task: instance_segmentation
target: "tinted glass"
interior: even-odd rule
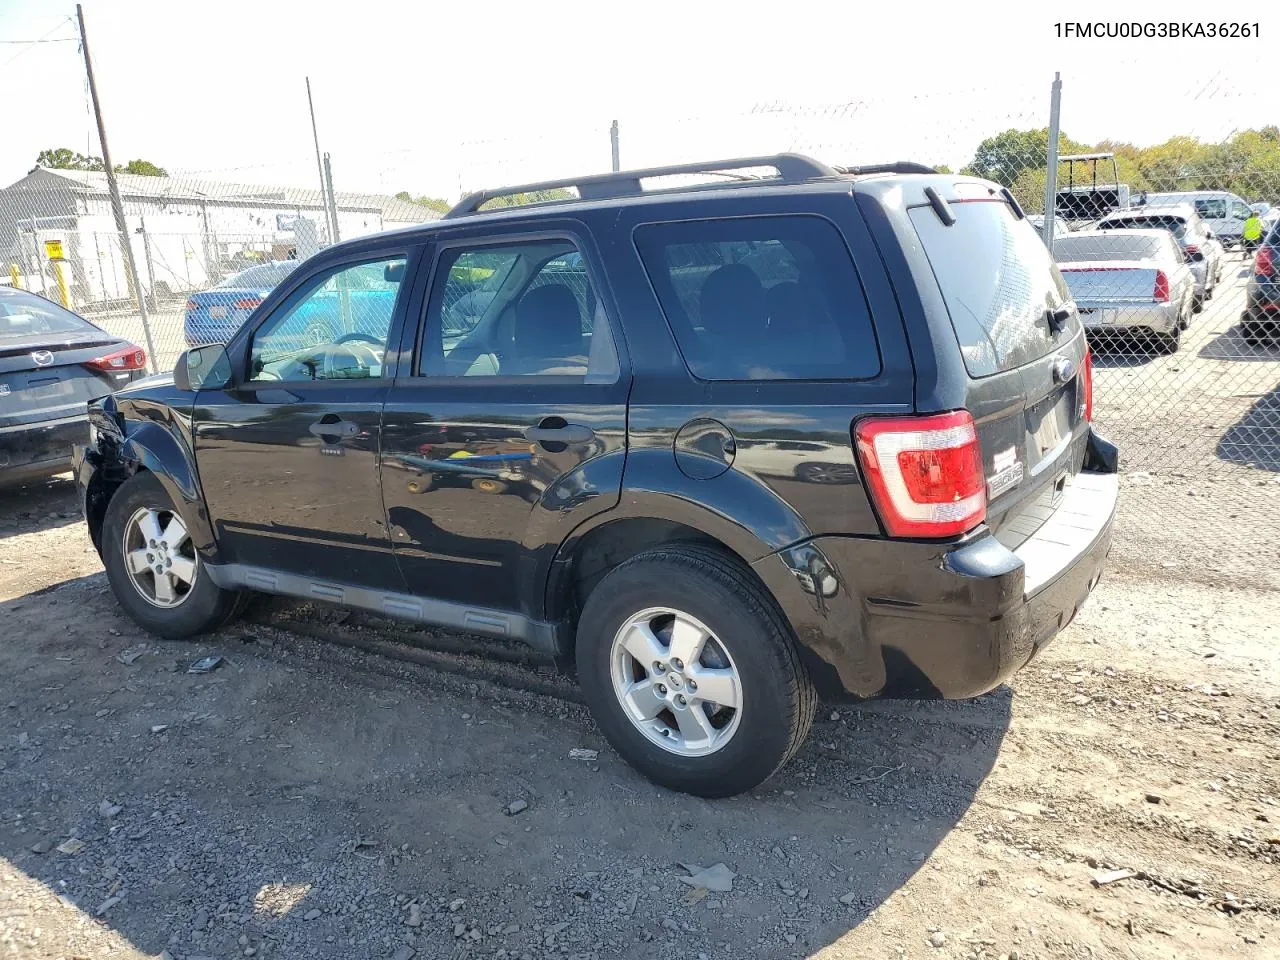
[[[231,289],[270,289],[288,276],[297,265],[296,261],[261,265],[249,268],[225,279],[216,286],[220,288]]]
[[[10,340],[32,336],[93,332],[100,332],[98,328],[53,302],[26,292],[13,291],[0,294],[0,339]]]
[[[399,257],[334,268],[310,280],[300,297],[296,296],[276,311],[254,333],[251,347],[250,378],[256,381],[285,381],[374,378],[383,376],[383,361],[390,327],[406,261]]]
[[[819,217],[794,216],[649,224],[636,229],[636,244],[688,367],[697,377],[708,380],[855,379],[874,377],[881,370],[880,359],[869,310],[850,254],[835,226]]]
[[[1225,198],[1195,199],[1194,205],[1197,212],[1203,217],[1217,219],[1225,218],[1228,214],[1228,202]]]
[[[1182,239],[1186,233],[1187,225],[1183,218],[1170,215],[1136,215],[1107,221],[1099,224],[1097,228],[1101,230],[1122,229],[1165,229],[1171,231],[1177,239]]]
[[[983,201],[952,204],[956,222],[945,226],[930,206],[911,208],[910,215],[938,282],[970,374],[978,378],[1021,366],[1048,354],[1056,344],[1044,319],[1046,308],[1058,306],[1069,297],[1062,278],[1036,230],[1027,222],[1016,219],[1008,203]],[[1069,336],[1075,331],[1072,325],[1063,334]]]
[[[1055,259],[1059,262],[1112,260],[1136,260],[1160,258],[1169,256],[1168,242],[1159,237],[1145,237],[1120,234],[1112,235],[1091,234],[1082,236],[1068,236],[1054,242]]]
[[[552,240],[446,251],[442,255],[436,285],[429,304],[420,373],[431,376],[464,377],[554,376],[583,378],[588,383],[616,382],[620,367],[607,317],[595,294],[583,258],[571,240]]]

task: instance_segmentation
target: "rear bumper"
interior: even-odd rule
[[[1144,329],[1159,333],[1172,333],[1178,324],[1179,304],[1146,302],[1133,303],[1098,301],[1082,301],[1077,304],[1081,311],[1080,319],[1088,332],[1099,333],[1111,330]]]
[[[57,473],[71,468],[73,445],[86,442],[88,435],[87,415],[83,415],[0,427],[0,481],[7,482]]]
[[[1116,473],[1081,472],[1050,520],[1028,541],[1011,551],[988,532],[959,545],[823,536],[756,561],[755,569],[778,598],[801,643],[811,674],[824,696],[924,696],[966,699],[992,690],[1014,674],[1071,621],[1100,578],[1110,546],[1118,489]]]
[[[1280,321],[1280,282],[1265,281],[1261,282],[1255,276],[1249,280],[1246,291],[1246,311],[1259,319],[1270,318]]]

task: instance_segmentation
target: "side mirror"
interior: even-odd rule
[[[403,279],[405,268],[405,261],[398,261],[386,265],[384,268],[384,280],[389,283],[399,282]]]
[[[226,388],[231,382],[231,363],[223,344],[209,344],[191,348],[178,357],[173,373],[174,383],[177,388],[186,391],[197,391],[204,388],[217,389]]]

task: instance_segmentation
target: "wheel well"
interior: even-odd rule
[[[588,532],[574,548],[564,572],[553,585],[550,598],[549,618],[574,622],[591,592],[608,572],[632,557],[657,545],[679,542],[704,544],[736,557],[729,548],[717,539],[694,528],[677,522],[650,518],[631,518],[607,523]]]
[[[129,476],[110,477],[100,470],[90,483],[85,495],[85,516],[92,543],[101,555],[101,533],[108,504],[116,491]],[[146,468],[138,466],[136,473],[148,472]]]

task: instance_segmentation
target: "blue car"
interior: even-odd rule
[[[227,278],[211,289],[192,294],[186,304],[184,323],[185,338],[188,346],[228,341],[253,311],[273,289],[293,271],[299,261],[286,260],[266,263],[246,269]]]

